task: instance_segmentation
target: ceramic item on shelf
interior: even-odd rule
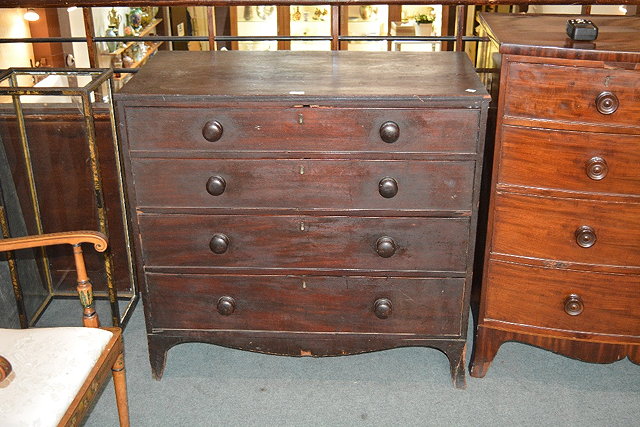
[[[255,12],[254,11],[254,6],[245,6],[244,9],[244,20],[246,21],[250,21],[254,19]]]
[[[105,32],[105,36],[108,37],[118,37],[117,28],[109,26]],[[106,43],[108,51],[111,53],[117,50],[118,46],[118,42],[116,41],[108,41]]]
[[[301,12],[299,7],[296,7],[296,11],[292,14],[292,20],[295,21],[300,21],[302,16]]]
[[[418,36],[428,36],[432,35],[433,27],[432,23],[417,23],[416,21],[415,28],[415,35]]]
[[[362,20],[368,20],[372,19],[373,15],[377,14],[377,9],[370,5],[363,5],[365,6],[360,6],[359,13]]]
[[[141,8],[137,7],[136,8],[132,8],[130,13],[129,16],[129,24],[133,29],[136,33],[142,28],[142,19],[143,13]]]
[[[121,15],[117,13],[117,11],[113,7],[110,12],[108,14],[108,25],[109,27],[113,27],[116,29],[116,33],[119,28],[121,23]]]

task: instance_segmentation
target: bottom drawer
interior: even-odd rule
[[[459,335],[461,331],[464,289],[464,278],[396,278],[332,277],[209,275],[147,273],[147,307],[154,329],[196,329],[329,332],[376,333],[406,333],[426,335]]]
[[[551,269],[494,261],[489,262],[488,281],[484,284],[485,302],[485,318],[519,324],[547,328],[604,334],[640,336],[640,277],[636,275],[619,275]]]

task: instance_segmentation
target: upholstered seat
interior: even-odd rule
[[[22,330],[0,329],[0,351],[4,357],[11,361],[13,372],[0,386],[0,410],[3,426],[57,426],[109,342],[113,335],[110,331],[96,328],[70,327],[60,327]]]
[[[60,426],[77,426],[81,424],[98,392],[112,372],[121,427],[129,427],[129,421],[121,328],[100,328],[98,316],[95,310],[91,283],[87,275],[80,243],[93,243],[96,250],[103,251],[107,248],[106,237],[90,230],[65,233],[54,233],[28,237],[0,239],[0,251],[7,251],[10,265],[14,261],[12,251],[20,249],[61,244],[72,245],[77,273],[77,289],[83,309],[83,327],[69,327],[18,329],[0,329],[0,426],[31,426],[35,427]]]

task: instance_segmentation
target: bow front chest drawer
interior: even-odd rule
[[[464,386],[464,353],[484,135],[488,97],[464,53],[255,52],[160,52],[116,95],[139,275],[142,284],[151,363],[154,377],[162,377],[168,348],[186,341],[199,341],[263,353],[298,356],[345,355],[404,346],[431,346],[446,352],[456,386]]]

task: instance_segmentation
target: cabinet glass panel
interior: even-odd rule
[[[290,36],[331,36],[331,11],[329,5],[306,6],[290,6]],[[291,41],[290,50],[331,50],[331,41]]]
[[[389,34],[401,36],[438,36],[442,34],[441,30],[442,22],[442,5],[427,6],[421,5],[403,5],[401,8],[401,21],[391,21]],[[391,50],[402,51],[441,51],[441,42],[437,41],[423,41],[413,40],[409,41],[400,40],[391,42]]]
[[[388,34],[388,5],[363,5],[361,6],[347,6],[347,35],[352,36],[379,36]],[[387,51],[387,41],[348,41],[348,50],[361,51]]]
[[[276,36],[278,33],[278,27],[277,10],[276,6],[271,5],[267,6],[236,6],[237,20],[237,36]],[[244,41],[238,42],[238,50],[269,51],[274,51],[278,49],[277,41],[273,40],[260,40],[258,41]]]

